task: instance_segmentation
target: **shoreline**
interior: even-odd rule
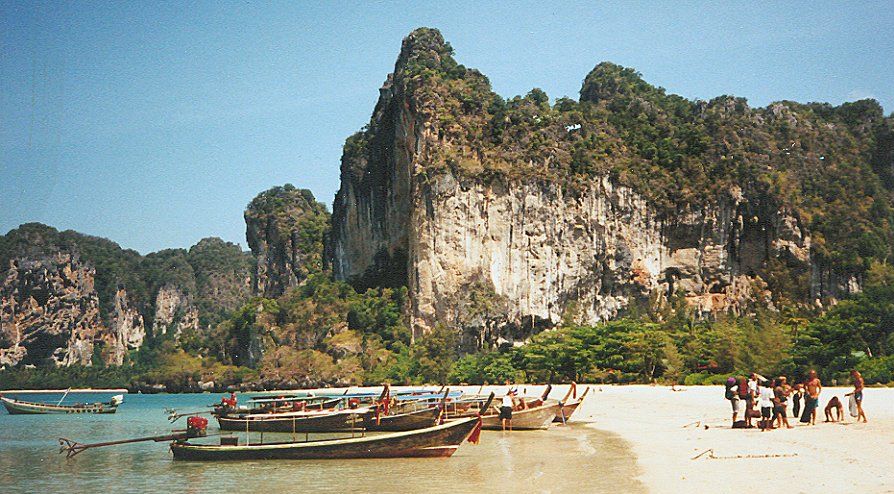
[[[19,393],[36,394],[69,393],[118,393],[129,394],[129,390],[125,388],[72,388],[68,389],[27,389],[23,390],[19,389],[0,390],[0,394],[5,393]]]
[[[598,455],[629,454],[633,460],[626,475],[646,492],[739,492],[747,484],[771,476],[780,478],[785,492],[812,494],[831,491],[894,492],[894,471],[885,467],[894,448],[894,389],[870,387],[864,393],[869,424],[857,423],[845,412],[845,423],[823,423],[823,407],[833,395],[840,398],[852,388],[826,387],[822,391],[816,426],[799,425],[796,418],[788,417],[794,428],[762,432],[758,429],[730,429],[730,403],[723,398],[723,386],[681,386],[674,393],[669,386],[631,385],[594,385],[578,384],[579,394],[588,386],[591,390],[573,417],[572,423],[609,434],[614,447],[595,453],[594,466],[602,460]],[[474,393],[505,392],[505,386],[452,386],[453,389]],[[546,386],[517,384],[519,390],[530,396],[539,396]],[[549,396],[560,400],[568,390],[568,385],[556,385]],[[120,390],[83,388],[71,392],[112,392]],[[351,387],[351,391],[379,391],[381,387]],[[34,390],[47,393],[64,391]],[[395,390],[408,388],[396,385]],[[295,391],[280,390],[267,393]]]
[[[0,389],[0,393],[19,393],[38,394],[63,393],[67,391],[71,393],[116,393],[157,395],[198,394],[229,394],[231,390],[170,390],[161,391],[131,388],[91,388],[54,389]],[[261,394],[289,393],[328,390],[333,391],[343,391],[347,389],[354,391],[372,391],[381,390],[381,385],[359,385],[357,386],[343,386],[285,389],[255,390],[233,390],[237,393],[250,395]],[[663,388],[670,389],[670,385],[664,384],[653,385],[647,384],[594,384],[578,383],[579,389],[587,387],[598,388]],[[499,385],[477,385],[460,384],[456,385],[448,385],[449,388],[471,392],[476,392],[480,389],[487,391],[494,390],[499,394],[506,387]],[[437,390],[441,386],[430,384],[422,385],[392,385],[392,389],[418,389]],[[563,397],[568,388],[569,384],[555,384],[549,398],[556,399]],[[531,389],[530,395],[539,395],[546,386],[542,384],[514,384],[513,386]],[[697,389],[712,388],[716,389],[718,385],[698,384],[696,385],[677,385],[677,389]],[[868,384],[865,389],[889,389],[894,390],[894,383],[882,384]]]

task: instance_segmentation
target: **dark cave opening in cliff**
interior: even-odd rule
[[[36,338],[29,343],[23,343],[27,351],[26,355],[20,364],[27,365],[43,366],[50,365],[55,365],[53,355],[57,350],[66,348],[68,343],[67,338],[61,336],[53,336],[46,334],[42,337]]]
[[[48,289],[40,288],[33,288],[30,292],[30,296],[34,298],[37,303],[41,306],[45,305],[49,299],[50,295],[50,291]]]
[[[379,250],[374,257],[373,264],[362,275],[351,280],[352,286],[359,292],[364,292],[370,288],[398,288],[407,285],[408,275],[407,267],[408,257],[406,250],[398,247],[390,256],[386,249]]]

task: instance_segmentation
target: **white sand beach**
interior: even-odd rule
[[[894,389],[867,388],[863,404],[870,423],[855,423],[845,409],[846,423],[822,423],[823,407],[834,394],[847,403],[843,396],[851,388],[824,388],[816,426],[804,426],[791,417],[790,422],[796,428],[762,432],[758,429],[730,429],[730,404],[724,400],[722,387],[680,387],[676,393],[666,386],[600,386],[596,385],[574,419],[592,421],[590,426],[616,433],[632,444],[637,460],[639,478],[651,492],[739,492],[750,487],[788,493],[861,492],[894,492]],[[726,458],[740,455],[784,455],[770,458]],[[717,458],[691,458],[711,448]],[[561,397],[565,387],[553,391],[552,398]]]

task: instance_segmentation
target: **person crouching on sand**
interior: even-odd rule
[[[824,410],[825,418],[825,422],[840,422],[844,417],[844,409],[843,405],[837,396],[833,396],[829,401],[826,406]],[[834,412],[834,419],[833,416],[833,410]]]
[[[758,393],[761,411],[761,420],[759,424],[762,431],[773,430],[773,425],[772,414],[774,406],[774,398],[773,383],[770,381],[764,381],[758,389]]]
[[[502,399],[499,417],[501,421],[501,427],[504,432],[507,428],[512,431],[512,426],[511,422],[512,418],[512,414],[514,407],[514,397],[513,399],[514,392],[510,389]]]

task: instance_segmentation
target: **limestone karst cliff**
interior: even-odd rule
[[[122,365],[130,351],[139,349],[148,338],[170,338],[176,342],[182,335],[208,331],[249,297],[251,284],[250,257],[236,245],[212,238],[204,239],[188,250],[170,249],[142,256],[110,241],[69,231],[60,232],[41,224],[25,224],[0,238],[0,259],[5,269],[0,280],[0,366],[35,365],[90,365],[97,361],[112,365]]]
[[[139,349],[144,343],[146,336],[146,328],[143,321],[143,317],[136,307],[132,306],[125,289],[121,286],[116,293],[114,311],[110,319],[108,330],[103,330],[101,340],[106,350],[104,357],[105,362],[114,365],[121,365],[124,361],[128,351]]]
[[[157,336],[165,335],[170,332],[176,340],[185,331],[198,331],[198,317],[197,310],[190,297],[175,285],[165,285],[160,288],[156,297],[155,310],[152,333]]]
[[[360,286],[408,286],[411,320],[416,336],[440,322],[459,325],[480,342],[523,341],[533,332],[568,319],[587,324],[615,317],[636,305],[657,304],[679,293],[699,311],[744,313],[755,305],[772,307],[774,303],[821,304],[856,290],[871,259],[885,259],[891,252],[892,121],[873,100],[840,105],[783,103],[753,109],[742,99],[723,96],[710,101],[690,101],[645,83],[635,71],[603,62],[586,77],[578,101],[562,97],[552,105],[540,89],[507,101],[492,92],[486,76],[455,62],[452,49],[435,29],[418,29],[405,39],[393,73],[387,77],[368,127],[346,140],[341,166],[341,186],[335,199],[328,255],[336,277]]]
[[[2,309],[0,316],[0,366],[33,365],[91,365],[95,357],[112,364],[121,364],[127,351],[139,348],[146,336],[142,316],[130,304],[126,291],[122,287],[116,292],[114,309],[109,316],[109,323],[105,324],[101,315],[99,298],[95,288],[95,268],[81,261],[76,255],[60,252],[51,256],[38,259],[19,259],[10,262],[0,289],[0,302]]]
[[[567,321],[588,324],[684,301],[699,314],[748,314],[756,308],[826,307],[836,299],[860,290],[870,263],[893,258],[894,120],[873,100],[833,105],[784,101],[755,109],[736,96],[693,102],[647,83],[632,69],[601,62],[584,78],[579,97],[551,99],[540,89],[507,100],[493,92],[486,76],[455,61],[452,48],[435,29],[418,29],[405,38],[393,73],[387,76],[368,126],[346,140],[341,161],[341,184],[330,215],[309,191],[286,185],[260,193],[243,212],[250,254],[220,239],[204,239],[189,249],[168,249],[144,255],[99,238],[28,223],[0,237],[0,308],[0,365],[122,363],[147,342],[236,365],[271,367],[273,376],[299,361],[348,366],[369,332],[387,342],[409,343],[405,322],[417,337],[437,325],[462,329],[466,348],[527,340],[533,333]],[[387,324],[370,315],[378,297],[387,301]],[[325,279],[329,271],[355,288]]]
[[[8,266],[0,292],[2,307],[0,314],[0,365],[42,365],[46,364],[65,365],[78,364],[89,365],[93,356],[94,340],[101,327],[100,320],[99,302],[93,287],[94,271],[76,259],[64,253],[48,258],[11,262]]]
[[[296,188],[290,184],[264,191],[254,198],[245,210],[246,234],[248,245],[256,259],[253,293],[268,297],[275,297],[283,294],[288,288],[296,286],[310,274],[322,270],[323,239],[329,225],[329,214],[325,206],[317,201],[309,190]]]

